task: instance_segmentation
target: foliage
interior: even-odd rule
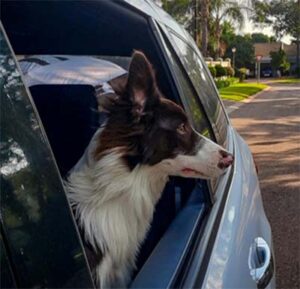
[[[290,64],[287,60],[287,57],[285,51],[281,49],[280,48],[278,52],[270,52],[271,61],[271,65],[274,70],[281,69],[279,70],[283,73],[286,73],[290,68]]]
[[[241,83],[245,80],[247,71],[247,68],[243,67],[238,70],[239,72],[238,77],[239,75],[239,82]]]
[[[214,79],[216,76],[216,68],[213,66],[209,65],[208,68],[209,69],[212,76]]]
[[[222,99],[225,99],[233,101],[241,101],[247,98],[252,95],[257,93],[263,90],[268,87],[267,85],[259,83],[237,83],[239,84],[234,84],[228,87],[219,89],[220,93]]]
[[[227,67],[226,66],[227,76],[233,77],[235,73],[234,69],[231,67]]]
[[[230,0],[198,0],[194,1],[184,0],[162,0],[162,8],[170,14],[190,32],[194,37],[199,39],[201,38],[201,32],[207,34],[208,37],[207,42],[202,40],[202,51],[204,52],[204,56],[208,56],[205,49],[204,45],[208,46],[208,54],[211,56],[222,56],[226,50],[227,44],[226,37],[228,36],[227,31],[231,29],[230,33],[234,36],[234,30],[232,25],[236,24],[238,28],[241,28],[244,22],[244,15],[241,11],[247,9],[240,5],[238,0],[228,1]],[[208,31],[200,26],[207,25]],[[195,26],[195,15],[197,15],[197,22]],[[208,9],[202,7],[208,4]],[[195,36],[195,28],[197,33],[199,34]],[[204,18],[208,20],[204,21],[202,13]],[[197,28],[200,27],[201,31]],[[224,35],[224,39],[222,39]]]
[[[271,42],[270,39],[270,37],[262,33],[253,33],[251,34],[252,42],[253,43],[267,43]]]
[[[238,82],[238,80],[239,79],[231,77],[233,78],[228,78],[224,80],[220,79],[216,79],[215,82],[218,89],[224,88],[229,86]]]
[[[253,4],[254,12],[252,16],[252,20],[256,23],[267,25],[272,27],[277,37],[280,39],[286,34],[289,34],[295,38],[300,34],[300,7],[296,1],[268,0],[270,1],[253,0]]]
[[[238,28],[242,28],[244,21],[244,15],[242,10],[246,8],[240,5],[238,1],[218,0],[211,0],[210,11],[210,31],[213,36],[213,40],[215,41],[216,53],[216,57],[223,55],[222,51],[221,38],[224,23],[227,19],[233,23],[237,24]],[[212,38],[211,41],[212,43]]]
[[[178,0],[174,1],[164,0],[162,2],[162,8],[175,18],[178,22],[184,25],[187,25],[187,23],[190,19],[191,18],[190,15],[191,13],[190,8],[190,1],[188,0]]]
[[[236,48],[235,57],[235,67],[246,67],[250,69],[254,69],[254,49],[253,42],[252,38],[250,34],[246,34],[245,36],[237,35],[233,38],[233,40],[229,43],[226,51],[225,56],[231,59],[233,58],[232,48],[234,47]]]
[[[226,76],[227,74],[226,68],[225,68],[219,64],[218,63],[215,67],[216,71],[216,76],[219,77]]]

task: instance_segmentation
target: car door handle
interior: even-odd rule
[[[249,254],[248,265],[249,263],[250,274],[252,278],[257,284],[258,288],[265,288],[269,283],[272,278],[274,271],[274,265],[272,253],[266,241],[262,237],[257,237],[251,245],[250,247]]]

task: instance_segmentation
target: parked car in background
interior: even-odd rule
[[[262,77],[272,77],[272,69],[270,68],[265,68],[263,69],[262,69],[261,73]]]
[[[81,239],[66,197],[62,181],[70,169],[77,163],[94,132],[103,120],[98,112],[98,103],[95,95],[101,84],[101,76],[112,77],[114,71],[126,71],[133,49],[142,50],[153,64],[157,74],[158,84],[164,94],[184,108],[196,130],[224,147],[235,155],[234,165],[221,177],[210,182],[202,180],[171,178],[167,185],[157,206],[151,228],[137,258],[137,268],[132,279],[131,288],[275,288],[275,279],[272,238],[270,226],[264,212],[256,170],[251,153],[247,145],[232,126],[207,67],[195,43],[188,33],[167,14],[152,2],[139,0],[117,1],[17,1],[3,0],[1,4],[0,50],[1,98],[1,269],[1,288],[93,288],[93,284]],[[102,61],[109,63],[103,71]]]

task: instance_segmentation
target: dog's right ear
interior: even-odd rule
[[[130,64],[127,85],[127,95],[130,99],[134,107],[134,111],[137,115],[141,115],[151,109],[152,105],[154,105],[159,99],[156,83],[154,71],[151,64],[143,53],[139,51],[135,51]]]

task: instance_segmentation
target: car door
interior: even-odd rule
[[[50,147],[34,105],[28,92],[24,85],[15,57],[10,47],[3,28],[0,23],[0,61],[1,133],[0,137],[1,157],[0,171],[1,187],[1,288],[46,288],[92,288],[93,285],[87,263],[65,194],[62,183]]]
[[[270,226],[265,215],[262,203],[258,180],[251,153],[247,145],[235,131],[230,124],[220,100],[215,86],[200,53],[193,40],[183,32],[182,36],[163,24],[159,24],[158,29],[160,40],[170,64],[173,68],[175,79],[181,71],[187,75],[195,90],[195,97],[200,99],[214,132],[215,140],[220,144],[224,146],[235,155],[235,163],[229,172],[217,180],[212,186],[215,202],[209,216],[203,238],[194,254],[189,271],[182,283],[182,287],[213,288],[264,288],[274,288],[274,278],[271,282],[274,271],[272,252],[272,243]],[[260,270],[265,272],[258,277]],[[260,247],[260,240],[264,244]]]

